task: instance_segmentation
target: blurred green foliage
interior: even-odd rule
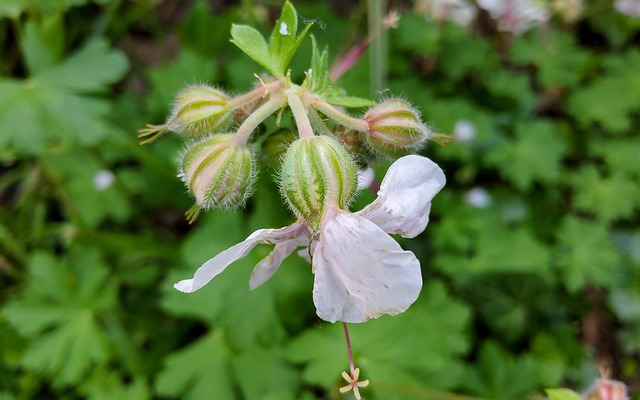
[[[249,23],[268,33],[280,6],[249,2],[213,8],[206,2],[88,0],[42,1],[11,0],[0,3],[0,370],[0,399],[148,399],[152,398],[289,399],[339,398],[340,372],[348,367],[341,327],[317,321],[311,298],[312,276],[307,262],[291,257],[273,279],[255,291],[248,291],[249,268],[269,252],[261,246],[200,292],[187,296],[172,289],[172,283],[190,274],[201,263],[259,228],[283,226],[289,217],[269,176],[276,172],[265,165],[254,197],[243,211],[207,213],[192,227],[182,217],[191,202],[175,174],[179,140],[167,139],[141,149],[134,133],[147,122],[163,121],[176,91],[191,83],[207,82],[238,93],[251,87],[260,68],[228,42],[232,22]],[[361,391],[367,399],[523,399],[551,387],[587,388],[603,366],[635,390],[640,389],[640,123],[640,21],[617,13],[608,1],[586,1],[582,18],[570,24],[555,16],[549,25],[515,37],[485,23],[469,30],[404,9],[397,29],[389,32],[389,90],[412,101],[433,128],[457,138],[448,148],[431,145],[422,152],[444,168],[449,183],[434,201],[431,222],[424,235],[400,242],[420,258],[426,283],[420,298],[406,313],[350,327],[356,362],[371,385]],[[324,3],[300,2],[296,7],[322,47],[327,44],[333,57],[366,35],[366,2],[341,11]],[[369,96],[369,60],[366,56],[339,82],[354,96]],[[302,78],[312,48],[307,40],[291,63],[294,79]],[[578,399],[570,390],[547,390],[551,399]],[[356,206],[373,196],[364,193]]]

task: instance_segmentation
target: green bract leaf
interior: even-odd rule
[[[278,66],[273,63],[270,57],[268,45],[261,33],[254,28],[246,25],[241,25],[233,24],[231,30],[232,42],[242,50],[246,54],[256,62],[274,75],[278,77]]]
[[[619,261],[619,255],[612,245],[605,225],[583,221],[573,217],[567,217],[560,227],[557,233],[558,244],[557,253],[555,259],[559,267],[565,285],[569,291],[574,292],[580,289],[588,283],[596,285],[609,285],[613,280],[613,269]]]
[[[281,15],[277,21],[272,32],[268,46],[261,33],[252,27],[244,25],[233,25],[231,29],[232,43],[236,44],[240,49],[255,61],[276,77],[280,79],[284,78],[286,69],[291,59],[312,25],[311,23],[307,25],[301,34],[297,37],[298,16],[292,4],[287,1],[283,7]]]
[[[351,96],[333,95],[329,95],[324,99],[329,103],[333,105],[348,108],[360,108],[369,107],[375,104],[374,102],[368,99],[357,97]]]
[[[10,323],[20,334],[32,339],[22,360],[22,367],[48,375],[58,384],[66,384],[76,382],[95,365],[104,363],[108,360],[107,339],[98,317],[103,312],[110,310],[116,306],[116,286],[96,251],[84,249],[73,253],[67,258],[59,260],[48,254],[40,253],[33,255],[29,263],[29,269],[32,278],[23,295],[10,303],[2,312]]]
[[[269,54],[273,64],[276,66],[279,76],[283,76],[286,68],[297,48],[300,42],[296,40],[298,21],[297,13],[291,3],[288,0],[284,5],[280,16],[275,25],[270,37],[269,44]],[[304,32],[300,39],[304,37]]]
[[[573,391],[567,389],[561,388],[563,389],[549,389],[545,390],[546,394],[549,396],[549,400],[582,400],[582,397]]]
[[[317,42],[315,36],[311,35],[312,47],[311,70],[311,90],[318,95],[322,95],[331,91],[334,86],[329,76],[328,51],[326,48],[321,52],[318,48]]]

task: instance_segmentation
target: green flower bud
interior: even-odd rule
[[[233,143],[234,134],[215,134],[188,146],[181,159],[181,171],[180,175],[189,190],[196,199],[196,203],[201,209],[224,208],[242,205],[250,195],[255,175],[253,155],[250,149],[245,145]]]
[[[410,104],[403,100],[399,99],[389,99],[370,108],[364,115],[364,119],[368,124],[368,130],[365,135],[367,143],[376,151],[383,154],[390,155],[406,154],[415,150],[429,137],[429,130],[422,122],[418,112],[412,108]]]
[[[305,221],[313,233],[319,229],[322,218],[327,207],[347,208],[357,189],[357,169],[354,161],[347,151],[335,140],[328,136],[315,136],[308,138],[302,138],[292,143],[284,156],[280,182],[283,196],[294,214]]]
[[[179,92],[175,101],[172,113],[167,123],[167,129],[188,137],[196,137],[211,132],[219,131],[225,128],[231,120],[233,115],[228,105],[230,98],[227,94],[217,89],[207,86],[198,86],[188,87]]]

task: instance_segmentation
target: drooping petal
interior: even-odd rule
[[[283,260],[299,247],[309,245],[310,235],[308,230],[304,225],[300,225],[298,235],[291,239],[285,240],[276,244],[274,250],[266,257],[259,262],[253,270],[250,277],[249,284],[251,291],[261,285],[273,276],[280,266]]]
[[[360,211],[357,214],[372,221],[386,232],[392,234],[398,234],[404,237],[411,238],[416,236],[424,230],[428,223],[432,197],[436,195],[445,184],[446,180],[443,172],[436,164],[427,158],[415,155],[410,155],[401,158],[392,164],[382,182],[376,200]]]
[[[315,275],[313,297],[318,316],[326,321],[361,322],[386,314],[393,315],[403,312],[417,299],[422,283],[419,261],[412,252],[403,250],[397,242],[379,227],[367,219],[344,211],[339,211],[334,217],[325,220],[317,244],[313,253],[313,271]]]
[[[295,238],[301,230],[302,223],[297,222],[289,226],[278,229],[261,229],[254,232],[243,241],[223,251],[211,259],[204,263],[201,267],[197,269],[192,279],[183,280],[175,284],[174,287],[181,292],[191,293],[201,288],[223,271],[232,263],[237,260],[244,257],[258,244],[273,244]]]

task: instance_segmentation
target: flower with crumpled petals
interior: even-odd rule
[[[319,317],[326,321],[361,322],[387,314],[394,315],[405,311],[417,298],[422,286],[422,280],[419,261],[412,252],[403,250],[389,234],[398,234],[407,238],[415,237],[427,227],[432,199],[445,184],[445,177],[441,169],[428,158],[410,154],[392,164],[382,182],[377,198],[363,210],[353,213],[334,205],[325,207],[318,231],[312,234],[308,226],[301,219],[286,227],[278,229],[261,229],[253,233],[243,241],[220,253],[203,264],[195,273],[193,278],[181,281],[173,286],[180,291],[190,293],[200,289],[235,261],[245,256],[258,244],[275,244],[275,249],[255,266],[250,278],[250,288],[254,289],[272,277],[284,259],[300,247],[309,247],[314,275],[313,299]]]

